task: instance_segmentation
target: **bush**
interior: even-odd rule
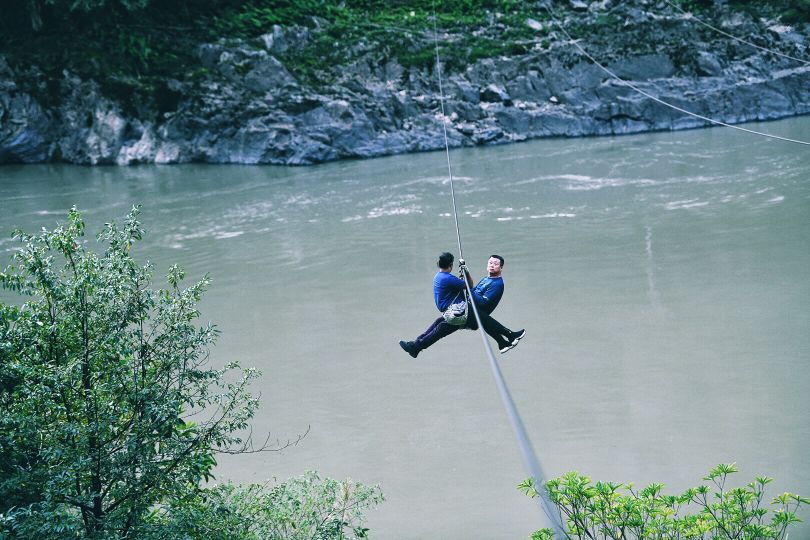
[[[791,23],[805,23],[810,22],[810,0],[791,0],[789,8],[784,13],[782,18],[784,22]]]
[[[663,495],[663,484],[655,483],[635,492],[632,485],[607,482],[592,483],[591,479],[576,472],[570,472],[546,483],[545,489],[567,524],[566,537],[580,539],[688,539],[749,540],[762,539],[785,540],[789,527],[800,521],[795,514],[799,506],[810,503],[810,499],[789,493],[784,493],[772,499],[771,504],[776,507],[771,518],[767,518],[768,511],[762,507],[765,488],[773,479],[759,476],[745,487],[726,488],[728,476],[738,471],[736,464],[720,464],[703,479],[714,483],[712,489],[705,485],[689,489],[679,495]],[[520,484],[519,489],[531,497],[540,495],[531,478]],[[533,540],[545,540],[553,538],[551,529],[543,529],[532,534]],[[698,512],[682,515],[682,508],[693,504]]]
[[[204,540],[347,540],[366,538],[368,529],[363,526],[365,510],[382,502],[383,496],[378,486],[370,487],[347,480],[341,482],[327,478],[321,479],[317,473],[311,471],[272,488],[254,484],[245,486],[225,484],[198,492],[184,500],[179,500],[170,506],[158,509],[153,513],[150,526],[144,530],[146,538],[184,538]]]

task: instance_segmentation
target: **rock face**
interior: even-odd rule
[[[53,155],[50,141],[52,128],[49,117],[37,101],[28,94],[19,91],[14,80],[14,74],[4,59],[0,56],[0,163],[18,162],[25,163],[34,163],[46,161]]]
[[[97,84],[64,72],[57,106],[45,107],[17,84],[23,74],[15,73],[0,56],[0,163],[30,163],[61,161],[86,165],[189,162],[305,165],[347,158],[361,158],[444,148],[444,123],[451,147],[506,143],[540,137],[620,134],[699,127],[708,122],[664,105],[649,96],[705,117],[728,123],[773,119],[810,113],[810,65],[710,33],[682,13],[664,11],[665,3],[645,11],[649,3],[603,0],[597,3],[571,2],[570,20],[607,13],[624,26],[609,36],[583,36],[578,43],[603,64],[592,63],[547,22],[527,21],[534,31],[552,28],[529,52],[515,57],[479,60],[460,73],[445,73],[441,95],[436,74],[402,67],[394,60],[379,61],[372,44],[354,56],[351,64],[331,68],[329,82],[316,88],[299,83],[280,60],[286,51],[302,47],[316,30],[278,27],[254,42],[207,43],[199,47],[198,58],[207,75],[193,82],[166,81],[167,91],[177,99],[172,111],[143,119],[124,112],[121,105],[103,95]],[[769,49],[800,57],[807,51],[809,28],[793,28],[734,12],[723,19],[723,31],[765,43]]]

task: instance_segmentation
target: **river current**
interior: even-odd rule
[[[700,484],[711,466],[737,461],[736,486],[763,474],[776,478],[769,495],[788,490],[810,497],[810,153],[805,147],[719,128],[610,138],[560,139],[451,151],[463,249],[474,278],[481,278],[490,253],[503,255],[506,292],[494,316],[512,329],[527,328],[527,337],[498,361],[546,473],[552,477],[575,469],[596,479],[643,484],[662,481],[672,493]],[[158,284],[171,264],[180,263],[194,280],[209,272],[214,281],[202,304],[203,320],[217,323],[223,334],[211,357],[216,364],[235,359],[264,373],[254,387],[263,400],[252,430],[283,442],[309,432],[298,444],[280,452],[221,458],[216,476],[240,482],[281,480],[314,468],[324,475],[381,485],[387,500],[368,516],[372,537],[384,539],[522,539],[544,524],[536,504],[515,489],[526,474],[477,334],[459,331],[412,359],[396,343],[418,335],[437,314],[430,289],[438,253],[447,250],[458,255],[444,152],[435,152],[299,168],[197,165],[85,168],[61,165],[0,167],[0,265],[6,266],[17,244],[9,238],[14,227],[34,231],[61,222],[72,204],[82,210],[92,235],[109,219],[121,219],[133,204],[142,204],[146,237],[133,254],[156,265]],[[810,117],[751,126],[789,138],[810,140]],[[808,537],[810,528],[803,524],[791,537]],[[810,508],[798,514],[810,522]]]

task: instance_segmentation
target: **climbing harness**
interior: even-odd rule
[[[483,327],[475,302],[471,300],[467,303],[472,309],[500,396],[519,446],[526,470],[532,479],[539,495],[540,506],[556,532],[565,537],[560,515],[551,501],[545,487],[545,478],[541,466],[532,446],[522,421],[510,393]],[[436,55],[436,68],[440,94],[440,100],[445,147],[454,219],[459,251],[459,264],[466,275],[466,268],[463,256],[461,239],[448,142],[442,83],[441,66],[439,51],[435,4],[434,0],[433,7],[434,36]],[[465,286],[468,298],[472,299],[472,293],[468,280],[464,279]]]
[[[468,317],[468,303],[466,297],[460,301],[458,301],[461,291],[456,296],[452,303],[442,314],[445,321],[449,324],[455,326],[462,326],[466,324]],[[459,260],[463,263],[463,259]]]
[[[787,142],[810,146],[810,142],[783,137],[776,135],[757,131],[719,121],[687,110],[665,101],[639,88],[635,85],[623,79],[599,62],[591,55],[570,35],[556,16],[550,6],[545,5],[546,10],[548,11],[552,19],[573,45],[585,56],[619,83],[630,88],[640,94],[658,103],[683,113],[710,123],[734,129],[756,135],[776,139]]]

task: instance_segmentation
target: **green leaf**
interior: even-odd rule
[[[523,481],[517,486],[519,491],[532,498],[536,498],[539,494],[537,490],[534,485],[534,479],[530,477]]]

